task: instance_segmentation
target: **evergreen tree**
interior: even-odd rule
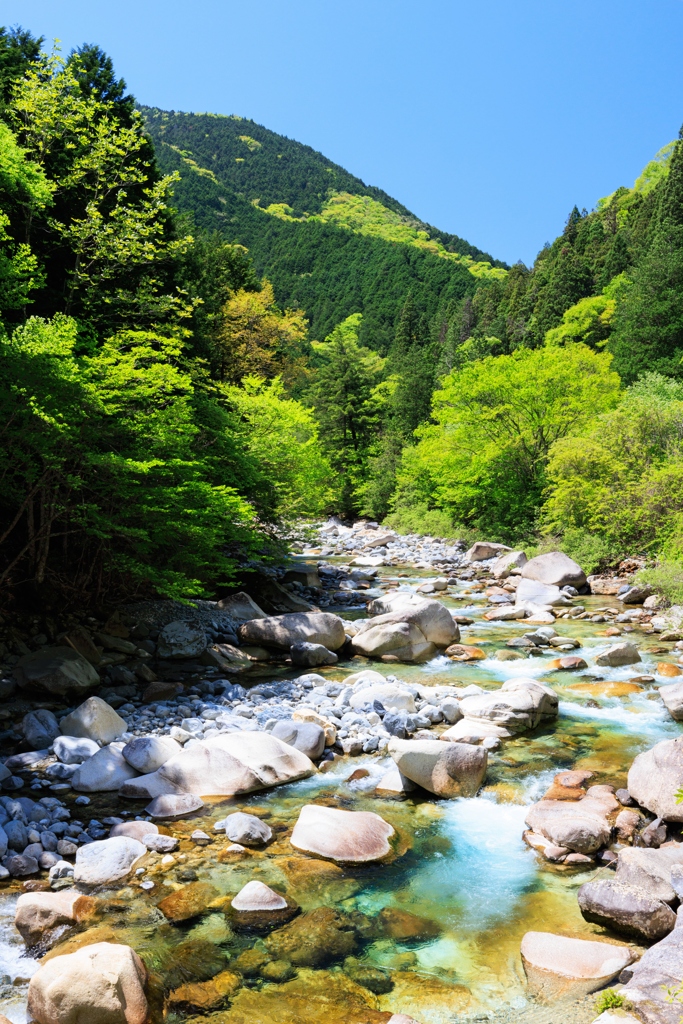
[[[9,29],[0,26],[0,113],[10,100],[14,84],[24,75],[30,64],[39,59],[43,37],[34,37],[30,31],[17,27]]]

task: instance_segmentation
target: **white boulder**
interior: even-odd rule
[[[606,942],[599,942],[573,938],[545,932],[532,932],[525,933],[521,945],[521,955],[530,994],[540,1002],[547,1003],[559,1000],[575,1000],[594,992],[608,984],[637,958],[637,953],[628,947]]]
[[[527,562],[522,568],[521,574],[523,578],[534,580],[547,585],[554,585],[559,587],[572,586],[579,589],[585,585],[587,581],[586,575],[578,564],[562,552],[556,551],[536,556]]]
[[[81,846],[77,849],[74,873],[75,883],[90,886],[106,885],[119,880],[127,876],[140,858],[146,854],[146,848],[143,843],[131,837],[121,835]]]
[[[113,743],[101,748],[97,752],[79,765],[71,778],[71,785],[76,791],[85,793],[117,790],[127,782],[137,777],[138,773],[132,768],[124,758],[122,752],[124,743]]]
[[[309,804],[302,808],[290,840],[291,844],[297,849],[342,863],[362,863],[380,860],[392,851],[389,841],[395,830],[378,815],[372,812],[342,810],[325,806]]]
[[[101,744],[108,744],[122,736],[127,731],[127,723],[112,707],[99,697],[94,696],[89,698],[71,713],[63,718],[60,723],[61,735],[90,739]]]
[[[151,773],[157,770],[171,758],[180,752],[182,746],[170,737],[147,736],[133,738],[123,747],[122,754],[125,760],[137,771],[143,774]]]

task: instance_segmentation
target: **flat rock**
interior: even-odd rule
[[[389,742],[388,751],[402,774],[421,787],[436,795],[450,798],[475,796],[482,784],[486,773],[488,759],[487,751],[481,747],[457,742],[444,742],[440,740],[403,740],[393,737]]]
[[[638,804],[666,821],[683,822],[683,804],[679,804],[676,799],[676,794],[679,788],[683,787],[683,736],[675,739],[662,741],[649,750],[643,752],[636,757],[629,771],[627,788],[630,795]]]
[[[268,617],[267,613],[263,611],[255,601],[245,592],[241,591],[220,600],[216,605],[220,610],[229,614],[232,619],[239,623],[261,618],[264,619]]]
[[[341,810],[336,808],[309,804],[302,807],[290,841],[295,848],[338,862],[347,863],[364,863],[382,859],[392,851],[389,841],[395,830],[378,815],[371,812]]]
[[[354,690],[349,699],[349,706],[355,710],[362,708],[368,704],[373,705],[374,701],[378,701],[388,710],[404,710],[410,713],[415,713],[415,699],[411,691],[397,683],[391,683],[380,677],[381,681],[370,681],[363,676],[354,686]]]
[[[129,946],[105,942],[85,946],[73,953],[57,956],[44,963],[31,979],[28,991],[28,1007],[31,1017],[40,1024],[141,1024],[146,1024],[149,1011],[145,991],[147,972],[140,958]]]
[[[32,892],[20,894],[17,901],[14,924],[28,947],[40,946],[47,948],[62,937],[65,932],[92,915],[96,907],[96,903],[92,898],[72,889],[68,889],[57,892]]]
[[[582,588],[587,582],[587,577],[579,565],[562,552],[556,551],[537,556],[526,562],[521,571],[522,578],[534,580],[547,585],[554,585],[559,587],[572,586],[578,589]]]
[[[152,799],[158,796],[184,793],[202,796],[233,796],[287,783],[313,774],[316,770],[310,759],[300,751],[265,732],[243,732],[216,736],[206,740],[194,742],[168,761],[156,772],[141,776],[121,787],[121,797]]]
[[[110,837],[125,836],[135,839],[143,843],[143,838],[150,833],[158,833],[158,829],[157,825],[151,822],[134,820],[134,821],[121,822],[112,826],[110,830]]]
[[[19,686],[23,688],[35,688],[59,696],[88,692],[100,685],[100,678],[96,670],[89,662],[70,647],[45,647],[20,658],[14,669],[14,674]]]
[[[62,719],[60,723],[61,733],[66,736],[86,738],[102,744],[108,744],[118,739],[127,729],[127,723],[112,707],[99,697],[91,696],[74,711]]]
[[[292,613],[250,620],[239,626],[238,633],[242,642],[287,650],[295,643],[304,642],[322,645],[330,651],[336,651],[345,643],[345,635],[343,623],[340,617],[331,613],[317,612],[295,612]]]
[[[105,885],[126,877],[140,858],[147,852],[145,846],[135,839],[125,836],[117,836],[78,847],[74,872],[75,883],[91,886]]]
[[[137,777],[138,773],[132,768],[124,758],[122,752],[124,743],[113,743],[105,747],[100,748],[97,752],[78,766],[75,772],[71,777],[72,788],[81,793],[113,791],[117,790],[127,782]]]
[[[122,754],[125,760],[137,771],[143,774],[147,774],[156,771],[171,758],[180,752],[182,746],[173,739],[167,736],[145,736],[132,739],[123,747]]]
[[[474,562],[487,560],[511,552],[510,548],[503,544],[490,542],[476,542],[465,552],[464,559],[467,562]]]
[[[521,605],[549,606],[551,607],[566,604],[566,598],[558,586],[545,584],[537,580],[521,578],[515,592],[516,604]]]
[[[382,777],[376,787],[375,792],[380,796],[401,796],[406,795],[415,791],[416,785],[399,771],[397,767],[386,772]]]
[[[576,1000],[603,987],[618,976],[622,970],[636,959],[637,954],[628,947],[607,943],[571,938],[551,933],[534,931],[525,933],[521,945],[521,955],[530,994],[539,1001],[546,1003],[558,1000]]]

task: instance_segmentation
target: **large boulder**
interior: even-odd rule
[[[23,688],[36,688],[57,696],[86,693],[100,685],[100,678],[94,667],[83,657],[70,647],[57,647],[55,648],[43,648],[20,658],[15,667],[14,673],[19,686]]]
[[[306,755],[268,733],[262,732],[242,732],[216,736],[207,740],[194,742],[168,761],[157,771],[127,782],[121,789],[121,796],[142,799],[151,799],[168,794],[195,794],[199,796],[233,796],[268,788],[309,776],[317,770]]]
[[[509,547],[499,543],[485,542],[475,542],[474,546],[467,550],[464,556],[464,561],[471,562],[487,560],[496,557],[498,557],[511,551]]]
[[[521,571],[522,577],[548,585],[554,585],[559,587],[570,586],[580,589],[587,583],[586,575],[578,564],[561,552],[556,551],[537,556],[526,562]]]
[[[575,776],[573,772],[559,774],[547,795],[529,808],[525,820],[532,832],[538,834],[557,847],[582,854],[592,854],[608,843],[612,833],[611,819],[622,809],[615,797],[611,786],[594,786],[585,791],[580,783],[569,788],[564,785],[564,776]]]
[[[163,627],[160,632],[157,644],[157,654],[159,658],[176,660],[197,658],[203,653],[207,646],[207,639],[203,629],[186,621],[179,620],[170,623]]]
[[[449,798],[475,796],[482,784],[486,773],[488,759],[487,751],[481,747],[455,742],[444,743],[440,740],[403,740],[393,737],[388,744],[388,751],[402,774],[413,782],[435,795]]]
[[[628,790],[633,799],[640,805],[666,821],[683,822],[683,804],[677,803],[676,794],[683,785],[683,736],[672,740],[661,741],[652,748],[636,756],[628,774]]]
[[[427,640],[417,625],[403,621],[380,622],[376,619],[368,621],[372,624],[352,637],[352,648],[355,653],[367,657],[381,658],[388,655],[404,663],[420,663],[431,659],[437,652],[436,646]],[[393,618],[389,616],[379,616],[378,619]]]
[[[324,806],[309,804],[302,808],[290,840],[291,844],[297,849],[342,863],[362,863],[380,860],[392,851],[388,840],[394,833],[394,828],[373,812],[350,811]]]
[[[91,696],[74,711],[62,719],[60,723],[60,728],[63,735],[90,739],[102,744],[108,744],[122,736],[127,730],[127,723],[112,707],[99,697]]]
[[[55,740],[53,746],[55,754],[59,761],[65,764],[73,764],[77,765],[82,763],[94,754],[100,749],[98,744],[93,740],[86,738],[59,735]]]
[[[121,835],[99,841],[95,841],[79,847],[77,851],[74,873],[74,881],[78,884],[93,886],[107,885],[127,876],[137,862],[147,851],[143,843],[131,837]]]
[[[34,892],[22,893],[17,900],[14,924],[28,948],[39,946],[46,948],[58,941],[66,932],[94,913],[96,905],[93,899],[73,889],[68,889],[57,892]]]
[[[71,777],[71,785],[76,791],[84,793],[113,791],[119,789],[128,781],[136,778],[138,774],[123,757],[123,743],[113,743],[100,749],[93,755],[78,766],[75,772]]]
[[[28,992],[28,1008],[32,1019],[41,1024],[140,1024],[146,1024],[149,1011],[145,994],[146,972],[143,962],[129,946],[104,942],[85,946],[73,953],[55,957],[43,964],[31,979]]]
[[[241,591],[222,599],[217,603],[217,607],[223,612],[229,614],[232,619],[239,623],[261,618],[268,618],[267,613],[262,610],[259,606],[246,592]]]
[[[180,752],[181,748],[180,744],[170,737],[147,736],[133,738],[123,747],[122,756],[136,771],[145,774],[156,771],[169,760]]]
[[[289,650],[294,643],[307,642],[322,645],[330,651],[335,651],[342,647],[346,639],[342,619],[338,616],[330,613],[318,612],[296,612],[292,613],[249,620],[238,627],[238,635],[244,643]]]
[[[485,719],[514,733],[537,727],[541,722],[558,717],[558,698],[552,689],[532,679],[519,678],[507,681],[499,690],[466,697],[460,702],[460,709],[463,715],[469,719]]]
[[[48,749],[60,732],[60,728],[56,718],[52,712],[45,709],[40,709],[26,714],[22,721],[22,731],[27,744],[31,750]]]
[[[675,914],[668,905],[645,890],[634,885],[623,884],[616,878],[599,878],[583,885],[578,892],[578,902],[583,917],[588,921],[606,927],[630,937],[651,942],[661,939],[674,928],[676,919]]]
[[[675,927],[669,934],[645,951],[639,961],[628,969],[630,978],[620,991],[633,1008],[638,1020],[650,1024],[681,1024],[681,1004],[671,1000],[670,993],[679,990],[683,976],[683,911],[679,909]]]
[[[572,938],[545,932],[531,932],[525,933],[521,945],[521,956],[530,994],[540,1002],[547,1003],[559,1000],[576,1000],[600,989],[614,979],[637,958],[637,954],[628,947],[609,943]]]
[[[407,622],[417,625],[426,640],[438,647],[446,647],[460,639],[458,627],[448,609],[439,601],[403,591],[374,600],[369,604],[368,611],[373,618],[355,623],[358,628],[356,635],[379,624],[394,622]]]
[[[312,760],[318,760],[322,755],[325,748],[325,730],[318,724],[313,722],[295,721],[290,719],[277,721],[270,734],[300,751]]]
[[[667,709],[675,721],[683,721],[683,682],[660,686],[659,693]]]

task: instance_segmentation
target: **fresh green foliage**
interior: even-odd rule
[[[611,1009],[625,1008],[627,1002],[624,996],[613,989],[609,988],[599,993],[596,999],[595,1006],[595,1012],[600,1014]]]

